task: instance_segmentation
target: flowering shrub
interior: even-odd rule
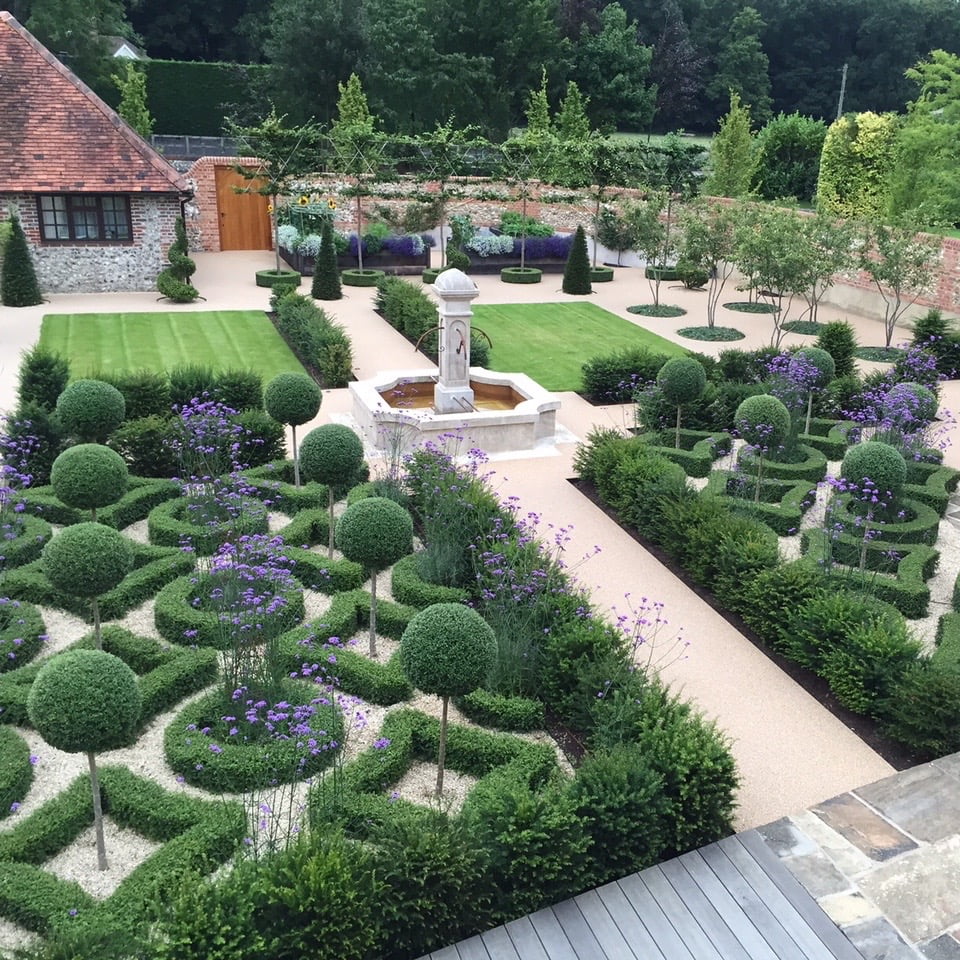
[[[296,227],[291,224],[281,224],[277,229],[277,241],[280,246],[292,252],[298,248],[299,232]]]
[[[316,258],[319,254],[322,241],[321,235],[315,233],[311,233],[298,238],[296,242],[296,251],[306,257]]]
[[[510,235],[474,234],[464,245],[467,251],[482,257],[510,255],[514,252],[515,244],[514,237]]]

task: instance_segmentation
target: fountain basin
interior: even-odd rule
[[[353,417],[367,442],[379,451],[404,452],[449,433],[461,435],[469,447],[476,447],[488,453],[501,453],[530,450],[553,439],[556,432],[556,414],[561,401],[525,374],[496,372],[473,366],[469,371],[470,387],[474,393],[473,408],[455,413],[437,414],[434,409],[434,389],[438,376],[436,368],[383,372],[368,380],[351,382],[350,388],[353,404]]]

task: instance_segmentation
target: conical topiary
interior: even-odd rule
[[[11,216],[11,232],[6,244],[0,283],[0,299],[5,306],[19,307],[39,305],[43,302],[34,266],[24,232],[17,216]]]
[[[590,265],[586,237],[583,227],[579,225],[575,234],[564,272],[562,288],[563,292],[569,294],[581,295],[593,293],[590,277]]]
[[[317,300],[336,300],[342,298],[342,291],[331,222],[328,218],[323,224],[321,235],[321,243],[319,253],[316,259],[311,291],[311,296]]]

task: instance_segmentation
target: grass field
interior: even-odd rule
[[[474,323],[489,335],[493,344],[490,357],[490,368],[502,372],[524,372],[550,391],[576,391],[582,388],[582,364],[597,355],[612,353],[624,348],[644,346],[670,356],[683,355],[687,352],[684,348],[591,303],[477,305],[474,309]]]
[[[203,312],[112,313],[108,314],[49,314],[42,319],[40,344],[69,358],[73,378],[93,374],[146,369],[160,371],[186,364],[208,365],[216,370],[253,368],[262,375],[264,383],[280,372],[302,372],[302,366],[262,311],[211,311]]]

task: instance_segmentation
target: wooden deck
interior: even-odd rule
[[[430,954],[428,960],[863,960],[862,956],[769,849],[753,829],[627,877]]]

